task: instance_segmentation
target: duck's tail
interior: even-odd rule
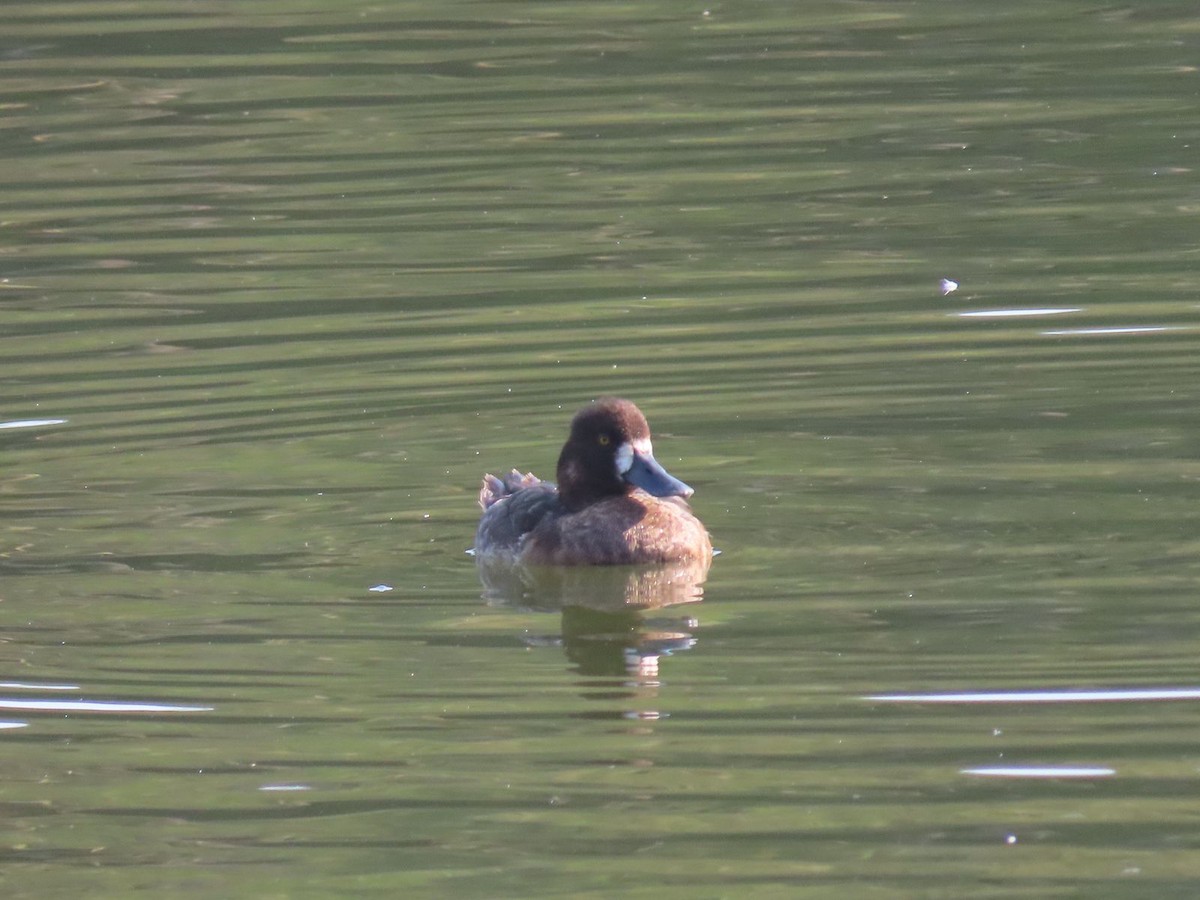
[[[541,480],[531,473],[522,474],[518,470],[514,469],[502,478],[489,474],[484,475],[479,494],[478,501],[481,509],[486,510],[499,501],[521,490],[541,484]]]

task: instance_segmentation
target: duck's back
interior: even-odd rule
[[[487,474],[480,492],[480,504],[484,511],[478,526],[475,541],[476,555],[519,554],[522,546],[522,539],[541,523],[557,517],[562,511],[556,487],[553,483],[541,481],[531,474],[522,475],[514,470],[502,479]]]

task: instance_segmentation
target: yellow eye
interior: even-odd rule
[[[608,446],[611,442],[611,438],[607,435],[603,434],[598,437],[598,443],[602,446]]]

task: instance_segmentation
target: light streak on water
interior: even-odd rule
[[[64,419],[32,419],[30,420],[15,420],[4,422],[0,422],[0,429],[28,428],[62,424],[68,421]]]
[[[1110,777],[1116,774],[1115,769],[1103,767],[1003,766],[969,768],[960,770],[960,774],[988,777],[1019,778],[1095,778]]]
[[[1004,318],[1050,316],[1081,312],[1082,308],[1017,308],[961,311],[952,315],[964,318]]]
[[[1115,326],[1111,327],[1098,327],[1052,330],[1040,332],[1046,336],[1076,336],[1099,335],[1120,335],[1154,333],[1180,330],[1175,326]]]
[[[977,704],[1113,702],[1184,700],[1200,699],[1200,687],[1183,688],[1116,689],[1102,690],[1058,690],[1026,691],[872,695],[862,698],[869,701],[897,703]]]
[[[211,711],[212,707],[183,706],[137,702],[90,701],[19,700],[0,698],[0,709],[13,709],[55,712],[136,713],[183,713]]]

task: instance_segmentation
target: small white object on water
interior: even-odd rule
[[[958,282],[947,278],[942,278],[940,281],[940,290],[942,295],[945,296],[957,290],[959,286]]]
[[[378,584],[367,589],[371,592],[382,593],[391,591],[394,587],[384,584]]]

